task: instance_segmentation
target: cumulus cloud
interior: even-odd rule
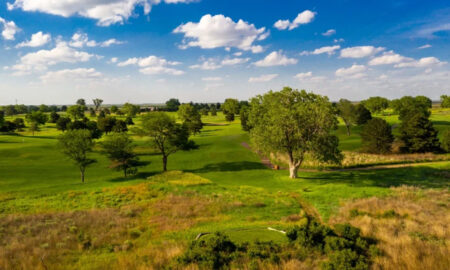
[[[224,66],[230,66],[247,63],[250,59],[251,58],[241,58],[237,57],[235,58],[227,58],[220,61],[214,58],[202,59],[202,63],[200,64],[191,65],[190,68],[194,69],[211,70],[215,70],[223,67]]]
[[[294,78],[301,80],[307,79],[312,77],[312,72],[305,72],[303,73],[299,73],[294,76]]]
[[[93,40],[89,40],[88,35],[84,33],[78,32],[73,35],[70,42],[69,43],[70,46],[78,48],[87,47],[98,47],[96,46],[103,47],[108,47],[112,45],[121,44],[125,43],[124,42],[114,39],[110,39],[102,42],[98,42]]]
[[[331,36],[335,34],[336,34],[336,30],[334,29],[330,29],[325,32],[321,34],[324,36]]]
[[[41,81],[46,82],[69,82],[89,80],[101,78],[104,75],[93,68],[78,68],[76,69],[67,69],[56,71],[47,72],[46,74],[40,77]]]
[[[257,53],[261,52],[263,49],[261,46],[253,44],[257,41],[263,40],[267,37],[268,33],[264,27],[258,29],[252,24],[250,24],[240,19],[239,21],[235,22],[230,18],[223,15],[217,15],[213,16],[209,14],[202,17],[198,23],[194,22],[188,22],[177,27],[173,32],[184,34],[183,44],[179,47],[183,49],[190,47],[199,47],[203,49],[210,49],[223,47],[226,48],[237,48],[241,50]]]
[[[425,57],[418,60],[409,61],[401,63],[395,65],[395,67],[399,68],[408,67],[413,67],[424,68],[434,66],[441,66],[447,63],[448,62],[443,62],[438,59],[439,58],[433,57]]]
[[[292,30],[299,27],[299,26],[303,24],[307,24],[313,21],[317,13],[309,10],[302,11],[304,12],[299,13],[297,17],[291,22],[288,20],[279,20],[275,22],[274,27],[280,30],[285,30],[287,29]]]
[[[182,63],[178,62],[172,61],[167,61],[166,59],[151,55],[145,58],[130,58],[125,61],[118,63],[117,66],[122,67],[131,65],[135,65],[139,67],[139,71],[144,74],[151,75],[159,74],[180,75],[184,74],[184,71],[173,68],[173,67]]]
[[[31,36],[31,40],[20,43],[16,46],[16,48],[29,47],[39,47],[44,45],[50,42],[51,40],[51,35],[49,34],[43,34],[43,32],[41,31],[36,33]]]
[[[382,47],[366,46],[355,46],[357,47],[352,47],[346,48],[341,50],[340,56],[343,58],[362,58],[372,56],[386,49]]]
[[[268,82],[278,77],[278,74],[267,74],[257,77],[250,77],[249,80],[250,83],[263,82]]]
[[[108,26],[117,23],[122,23],[132,15],[137,6],[142,6],[146,15],[150,13],[152,5],[160,4],[161,0],[79,0],[75,1],[71,0],[15,0],[14,3],[7,3],[8,10],[17,9],[21,9],[24,11],[35,12],[39,12],[66,17],[76,15],[97,20],[97,24],[101,26]],[[169,4],[180,3],[185,3],[196,2],[192,0],[165,0],[164,2]]]
[[[348,68],[341,68],[337,70],[336,70],[335,74],[339,77],[356,78],[360,78],[365,76],[367,74],[363,73],[368,69],[363,65],[357,65],[355,64]]]
[[[430,48],[433,46],[429,44],[425,44],[425,45],[418,47],[418,49],[423,49]]]
[[[263,67],[278,66],[285,66],[290,65],[297,64],[298,60],[293,58],[289,58],[286,56],[280,51],[273,51],[263,59],[254,63],[255,66]]]
[[[378,65],[382,65],[397,64],[399,63],[413,61],[413,59],[411,58],[405,57],[396,53],[393,52],[395,51],[390,51],[383,53],[383,55],[374,58],[369,61],[369,65],[375,66]]]
[[[334,45],[336,46],[326,46],[316,49],[315,50],[310,52],[306,51],[304,51],[299,55],[308,55],[312,54],[313,55],[317,55],[327,53],[325,54],[331,55],[335,54],[335,51],[340,49],[341,47],[338,45]]]
[[[19,63],[13,66],[12,67],[16,75],[20,75],[27,74],[33,71],[41,71],[46,70],[48,66],[55,65],[59,63],[68,63],[87,62],[95,55],[80,51],[70,48],[65,42],[59,42],[56,47],[50,50],[42,50],[35,52],[27,54],[21,57]]]
[[[4,26],[3,27],[2,33],[2,37],[6,40],[15,40],[15,34],[21,29],[12,21],[7,21],[1,17],[0,18],[0,25]]]

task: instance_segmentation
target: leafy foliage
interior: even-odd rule
[[[180,103],[178,99],[173,98],[169,100],[166,103],[166,110],[169,111],[177,111],[179,106],[180,106]]]
[[[123,171],[125,178],[129,174],[135,174],[137,171],[136,167],[139,165],[137,156],[134,152],[135,145],[129,135],[125,133],[113,133],[105,138],[105,139],[102,143],[103,150],[104,150],[111,162],[110,168]]]
[[[440,98],[441,102],[441,107],[444,108],[450,108],[450,96],[444,95],[443,94]]]
[[[178,117],[183,123],[187,128],[191,134],[195,134],[200,132],[203,127],[203,124],[201,120],[201,116],[199,112],[195,107],[190,104],[181,104],[178,110]]]
[[[440,145],[437,135],[438,134],[431,121],[425,116],[419,113],[413,115],[408,117],[407,119],[403,119],[399,129],[400,134],[399,138],[403,144],[400,148],[402,152],[409,153],[417,153],[432,152],[439,151]]]
[[[351,126],[355,121],[356,109],[354,105],[348,100],[344,99],[340,99],[340,100],[337,104],[338,113],[339,115],[343,120],[347,129],[347,134],[349,137],[351,132],[350,128]]]
[[[386,98],[380,97],[370,97],[369,99],[362,101],[362,104],[373,114],[382,112],[384,109],[388,108],[389,102]]]
[[[358,125],[363,125],[367,123],[371,118],[372,120],[372,116],[369,110],[362,104],[357,104],[355,110],[355,123]]]
[[[362,145],[361,150],[368,153],[382,154],[389,153],[391,150],[394,139],[391,126],[383,119],[379,118],[373,118],[364,125],[361,133]]]

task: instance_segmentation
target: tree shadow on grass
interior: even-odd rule
[[[137,174],[129,176],[126,178],[122,176],[123,177],[119,177],[108,180],[108,182],[120,183],[121,182],[129,182],[137,180],[147,179],[149,177],[157,174],[161,172],[153,171],[155,172],[138,172]]]
[[[450,122],[448,121],[433,121],[433,125],[449,126],[450,126]]]
[[[450,169],[438,169],[426,166],[418,166],[416,167],[392,168],[388,169],[347,172],[327,172],[310,175],[304,177],[300,174],[299,179],[306,179],[314,182],[318,184],[325,184],[342,183],[357,187],[386,187],[406,185],[427,188],[446,188],[450,187]]]
[[[192,170],[187,170],[187,172],[196,173],[219,172],[231,172],[235,171],[254,170],[259,170],[266,169],[268,168],[261,163],[259,162],[255,162],[243,161],[241,162],[229,162],[213,163],[205,165],[203,168],[200,168]]]

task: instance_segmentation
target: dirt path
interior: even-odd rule
[[[308,172],[337,172],[354,171],[377,170],[397,168],[411,167],[425,165],[434,164],[442,162],[449,162],[447,161],[435,161],[433,162],[424,162],[410,163],[396,164],[374,165],[370,165],[363,167],[350,168],[332,169],[321,170],[311,169],[305,169],[303,168],[299,171]],[[275,169],[275,165],[271,163],[270,159],[261,154],[257,152],[257,153],[261,159],[261,163],[267,167],[271,169]],[[253,151],[250,146],[245,141],[240,144],[247,149]],[[278,168],[281,170],[285,170],[288,168]]]

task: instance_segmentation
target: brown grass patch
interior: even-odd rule
[[[373,269],[411,270],[428,269],[439,270],[450,269],[450,190],[424,190],[412,187],[393,188],[395,195],[383,198],[373,198],[361,199],[345,204],[341,209],[339,215],[331,219],[330,223],[341,223],[348,222],[361,229],[364,236],[375,238],[379,241],[378,247],[384,252],[384,256],[377,257],[374,262]]]

